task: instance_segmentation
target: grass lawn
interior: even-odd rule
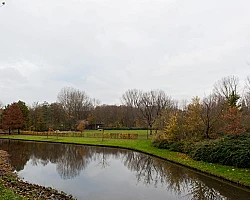
[[[229,166],[225,166],[218,164],[207,163],[202,161],[195,161],[190,158],[186,155],[181,153],[171,151],[157,148],[152,146],[151,140],[144,140],[140,139],[136,140],[114,139],[110,139],[104,138],[103,142],[101,138],[97,138],[75,137],[63,137],[49,136],[47,139],[47,136],[42,136],[20,135],[2,135],[0,138],[18,139],[27,140],[53,142],[69,143],[94,145],[107,146],[120,147],[140,151],[146,153],[177,163],[205,173],[219,177],[223,179],[229,180],[239,184],[244,185],[250,188],[250,169],[243,169]],[[145,129],[144,132],[140,130],[132,133],[144,134],[146,133]],[[117,130],[111,130],[118,134]],[[125,130],[121,133],[127,133]]]
[[[86,137],[93,137],[97,138],[97,137],[101,138],[103,135],[103,133],[107,135],[108,134],[114,134],[114,133],[118,135],[122,133],[125,134],[136,134],[138,135],[138,139],[151,139],[152,137],[149,130],[111,130],[84,130],[84,132],[83,133],[77,132],[63,131],[58,133],[58,135],[61,136],[70,136],[74,137],[78,135],[78,136],[82,135]],[[46,136],[48,132],[37,132],[25,131],[21,131],[21,134],[28,135],[37,135],[41,136],[42,135]],[[48,133],[51,134],[56,135],[57,133],[53,132],[52,133]]]
[[[105,133],[132,133],[141,135],[145,135],[143,136],[147,135],[147,130],[104,130]],[[102,133],[102,131],[96,130],[84,130],[84,133]],[[150,133],[149,129],[148,131],[148,135]]]

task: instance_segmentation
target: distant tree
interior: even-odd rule
[[[153,128],[156,130],[162,130],[166,127],[169,122],[170,119],[175,113],[178,117],[177,117],[179,120],[179,117],[178,112],[180,111],[178,107],[178,101],[174,100],[172,100],[173,104],[172,106],[168,107],[162,111],[161,115],[157,118],[154,124]]]
[[[202,122],[201,115],[202,105],[200,102],[200,101],[199,97],[195,97],[192,99],[192,103],[189,104],[185,116],[185,130],[187,139],[189,139],[193,137],[197,137],[196,138],[202,135]]]
[[[85,127],[85,122],[82,120],[81,120],[78,125],[77,127],[77,131],[78,130],[82,133],[84,131]]]
[[[37,123],[37,130],[39,131],[43,131],[47,130],[46,121],[45,121],[43,112],[39,112],[38,114]]]
[[[93,107],[92,101],[84,91],[81,91],[71,87],[64,87],[59,93],[57,97],[58,101],[62,106],[65,112],[68,116],[68,118],[72,119],[74,120],[70,120],[71,124],[71,127],[74,128],[73,126],[75,125],[78,120],[88,119],[87,118],[90,112]]]
[[[250,76],[249,76],[246,78],[244,90],[244,94],[243,98],[241,102],[241,107],[243,119],[243,123],[245,128],[246,128],[247,132],[250,132],[250,122],[249,124],[250,120]]]
[[[58,130],[61,129],[67,128],[67,116],[61,104],[59,103],[52,103],[49,105],[50,113],[49,111],[50,115],[50,126],[51,126]]]
[[[173,105],[173,103],[170,97],[166,95],[167,94],[163,91],[159,90],[152,90],[148,92],[145,92],[136,89],[130,90],[129,90],[125,92],[122,97],[122,101],[126,106],[130,106],[135,107],[139,110],[141,118],[145,120],[150,129],[150,135],[152,135],[152,129],[153,125],[157,119],[157,118],[161,116],[162,112],[168,107],[174,106]]]
[[[239,84],[239,80],[237,77],[233,76],[227,76],[229,77],[225,77],[218,81],[214,84],[214,93],[218,96],[224,97],[227,102],[227,104],[228,104],[232,107],[236,106],[240,97],[238,90]]]
[[[97,106],[93,109],[91,111],[87,119],[88,119],[89,124],[93,124],[102,123],[105,125],[103,126],[116,127],[133,127],[128,125],[130,125],[130,120],[134,120],[132,119],[128,120],[128,116],[127,115],[125,106],[121,105],[122,106],[112,105],[104,105],[106,104],[98,106]]]
[[[164,130],[164,139],[167,139],[168,143],[171,144],[175,142],[178,142],[180,139],[179,135],[180,133],[180,125],[178,123],[178,113],[176,112],[174,113],[172,113],[168,122]]]
[[[224,101],[221,97],[214,94],[212,94],[206,97],[205,96],[202,102],[201,117],[204,127],[205,138],[210,138],[210,135],[211,131],[216,123],[219,121],[224,107]]]
[[[226,134],[238,135],[245,132],[245,129],[242,123],[242,111],[241,106],[239,103],[240,96],[238,91],[239,79],[234,76],[228,76],[230,77],[225,77],[223,78],[215,84],[214,89],[215,93],[225,98],[225,109],[224,109],[222,114],[222,118],[224,122],[224,126],[221,127],[221,130]]]
[[[18,129],[18,134],[20,134],[20,128],[22,128],[24,122],[23,115],[17,103],[10,104],[12,105],[7,106],[3,113],[2,119],[2,123],[3,129],[7,130],[8,128],[10,135],[11,131],[12,130]]]
[[[24,119],[23,127],[21,128],[28,129],[29,127],[29,123],[30,119],[29,116],[29,112],[30,112],[28,107],[26,106],[25,102],[19,100],[17,103],[23,115],[23,121]]]
[[[2,118],[3,108],[3,104],[0,100],[0,130],[2,127]]]
[[[229,106],[227,109],[227,110],[222,116],[225,121],[225,124],[223,128],[222,126],[222,131],[226,134],[230,134],[235,136],[239,136],[238,135],[246,132],[246,131],[241,121],[242,117],[242,113],[237,107],[233,107]]]

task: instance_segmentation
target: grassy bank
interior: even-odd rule
[[[152,146],[150,140],[125,140],[119,139],[121,140],[107,139],[105,138],[103,142],[101,138],[95,138],[73,137],[59,137],[59,138],[52,136],[47,137],[45,136],[37,136],[15,135],[9,136],[0,136],[0,138],[5,138],[27,140],[52,142],[54,142],[81,144],[95,145],[106,146],[121,147],[135,150],[154,155],[161,158],[180,164],[211,175],[234,182],[238,184],[243,185],[250,188],[250,169],[243,169],[227,166],[216,164],[207,163],[200,161],[195,161],[190,158],[184,154],[180,153],[157,148]]]
[[[18,200],[24,200],[24,197],[23,197],[19,195],[14,193],[13,190],[5,188],[3,184],[1,184],[1,179],[0,182],[0,200],[7,200],[5,199],[12,200],[12,199],[15,200],[13,199]]]

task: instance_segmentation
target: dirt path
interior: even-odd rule
[[[34,184],[32,184],[25,182],[18,177],[13,171],[13,167],[9,164],[8,154],[6,151],[0,150],[0,178],[1,184],[8,188],[12,189],[15,193],[20,195],[26,198],[27,199],[44,199],[63,200],[67,200],[69,199],[74,200],[74,198],[70,195],[68,195],[62,192],[60,192],[51,188],[48,188]]]

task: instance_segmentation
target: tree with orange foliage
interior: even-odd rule
[[[241,122],[242,114],[242,112],[236,107],[228,106],[228,108],[224,114],[223,114],[222,118],[223,118],[225,122],[225,126],[222,129],[223,132],[225,132],[225,134],[230,134],[236,136],[245,132],[247,132],[246,131]]]
[[[225,77],[221,80],[216,83],[214,89],[217,94],[217,95],[221,96],[225,98],[225,109],[222,114],[222,120],[223,118],[225,125],[220,129],[226,134],[231,134],[236,136],[240,134],[245,132],[245,129],[241,123],[242,119],[241,105],[239,103],[240,96],[238,90],[239,80],[237,77],[233,76],[228,76],[230,77]]]
[[[85,122],[82,120],[81,120],[78,125],[77,128],[77,130],[81,131],[81,133],[84,131],[85,127]]]
[[[11,131],[12,130],[18,129],[18,134],[20,134],[20,128],[24,127],[23,126],[24,121],[22,112],[19,107],[17,103],[13,103],[5,108],[3,112],[2,119],[2,125],[3,129],[7,130],[8,128],[9,132],[10,135]]]

